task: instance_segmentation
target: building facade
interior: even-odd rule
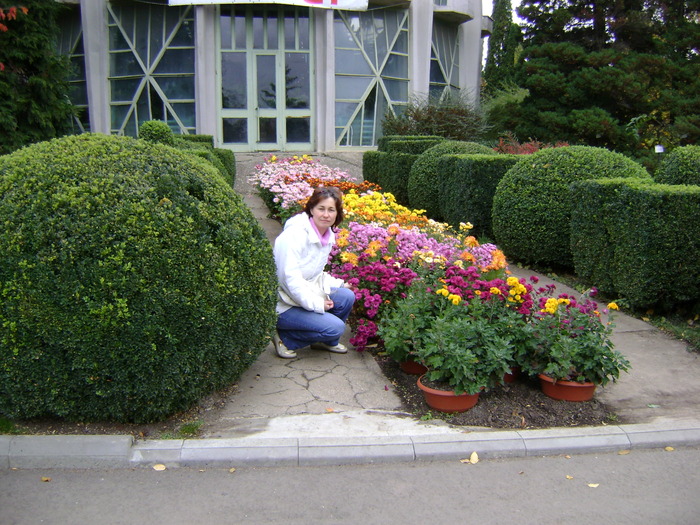
[[[239,151],[325,151],[373,146],[382,134],[381,123],[386,111],[401,112],[411,98],[460,91],[478,103],[482,54],[482,37],[488,34],[490,19],[481,16],[481,0],[369,0],[364,8],[341,9],[344,0],[293,0],[276,2],[205,0],[69,0],[61,24],[60,52],[69,55],[74,65],[72,102],[83,110],[75,125],[79,130],[135,136],[142,121],[165,120],[176,133],[212,134],[216,146]]]

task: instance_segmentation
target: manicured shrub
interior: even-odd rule
[[[377,140],[377,151],[384,152],[389,151],[389,143],[396,141],[410,141],[414,142],[425,141],[432,143],[436,141],[441,141],[446,140],[442,137],[433,135],[384,135]],[[431,144],[428,148],[435,144]]]
[[[175,146],[175,136],[168,124],[162,121],[156,120],[151,120],[141,124],[139,128],[139,138],[140,138],[149,142],[163,144],[170,146]]]
[[[394,140],[388,143],[386,151],[389,153],[404,153],[418,155],[430,148],[438,144],[442,143],[445,139],[442,138],[414,140],[414,139],[407,138],[403,140]]]
[[[203,396],[232,383],[254,361],[266,345],[275,322],[275,271],[269,241],[242,199],[207,162],[169,147],[126,137],[87,134],[39,143],[0,158],[0,252],[4,256],[0,271],[0,414],[13,418],[52,416],[75,420],[155,421],[187,408]]]
[[[679,185],[677,184],[700,185],[700,146],[692,145],[676,148],[667,154],[662,161],[653,178],[659,183]]]
[[[212,135],[202,134],[182,134],[176,136],[176,141],[183,141],[194,142],[206,145],[210,147],[214,147],[214,139]]]
[[[571,201],[569,197],[569,184],[580,180],[621,177],[651,180],[645,169],[623,155],[601,148],[582,146],[572,146],[542,150],[520,160],[502,179],[497,187],[493,205],[493,230],[496,241],[509,258],[523,262],[563,267],[572,267],[573,263],[570,246]]]
[[[572,213],[572,248],[577,272],[596,286],[602,281],[601,290],[624,297],[632,307],[640,309],[655,308],[663,310],[700,302],[700,260],[697,256],[700,251],[700,187],[685,185],[663,185],[631,179],[589,180],[571,186],[577,198]],[[600,216],[594,217],[588,210],[593,207],[600,209]]]
[[[472,234],[478,237],[493,237],[491,221],[493,198],[498,184],[507,171],[521,159],[515,155],[445,155],[439,158],[438,171],[441,175],[439,181],[439,194],[440,214],[446,222],[456,228],[462,223],[472,223],[473,227]]]
[[[407,190],[408,178],[412,166],[420,156],[403,153],[389,153],[374,151],[368,151],[363,154],[363,176],[364,180],[377,184],[386,192],[392,193],[399,204],[408,205],[408,194]]]
[[[429,217],[435,220],[442,220],[441,211],[441,205],[439,201],[439,194],[440,180],[443,174],[438,169],[439,158],[447,154],[471,154],[498,155],[492,149],[477,143],[456,141],[445,141],[426,150],[412,165],[408,179],[408,185],[407,190],[409,207],[416,209],[424,209]]]

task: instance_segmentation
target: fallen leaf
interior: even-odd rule
[[[524,474],[524,471],[520,471],[519,474],[522,475]]]
[[[655,404],[647,404],[648,408],[659,408],[659,405]]]
[[[631,451],[629,450],[620,450],[619,452],[618,450],[618,455],[626,455],[630,454]]]
[[[48,477],[42,477],[41,480],[43,482],[48,482],[52,481],[52,478]]]
[[[166,470],[166,466],[162,464],[157,464],[153,466],[153,469],[157,471],[162,471]]]
[[[571,455],[565,455],[565,457],[564,455],[565,459],[571,459]]]
[[[233,468],[233,467],[229,469],[229,473],[234,473],[236,470],[236,468]]]
[[[575,478],[572,477],[574,476],[567,475],[566,474],[566,479],[570,480]]]
[[[599,485],[599,483],[590,483],[587,485],[591,488],[597,488]]]
[[[470,458],[470,462],[473,464],[475,464],[479,462],[479,457],[476,451],[475,451],[471,454]]]
[[[328,407],[327,406],[326,411],[330,413],[335,412],[335,411],[332,407]]]
[[[468,458],[463,458],[465,459],[460,459],[460,462],[464,464],[469,463],[470,463],[470,459]]]
[[[668,446],[664,448],[664,450],[670,452],[676,450],[673,447],[669,446]]]
[[[384,387],[386,392],[387,390],[388,392],[389,388],[386,384]]]
[[[646,322],[649,322],[650,320],[650,318],[648,317],[642,317],[641,319]]]

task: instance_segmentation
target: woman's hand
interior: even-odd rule
[[[324,310],[327,311],[328,311],[334,307],[334,303],[330,298],[326,298],[328,299],[324,300]]]

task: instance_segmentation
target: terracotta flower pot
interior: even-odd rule
[[[407,359],[409,360],[399,362],[399,366],[402,371],[408,374],[415,375],[421,375],[425,374],[428,370],[426,366],[411,359]]]
[[[442,412],[449,413],[464,412],[477,404],[479,396],[479,393],[471,395],[464,393],[465,394],[455,395],[454,391],[437,390],[423,385],[421,381],[422,376],[417,379],[417,385],[423,392],[426,403],[432,408]]]
[[[553,399],[579,402],[584,401],[588,401],[592,399],[595,391],[596,385],[590,382],[581,383],[572,381],[556,380],[543,374],[537,374],[540,380],[542,391],[544,394]]]
[[[505,374],[503,379],[505,383],[511,383],[515,382],[520,375],[521,373],[521,369],[519,366],[515,366],[511,368],[511,372]]]

